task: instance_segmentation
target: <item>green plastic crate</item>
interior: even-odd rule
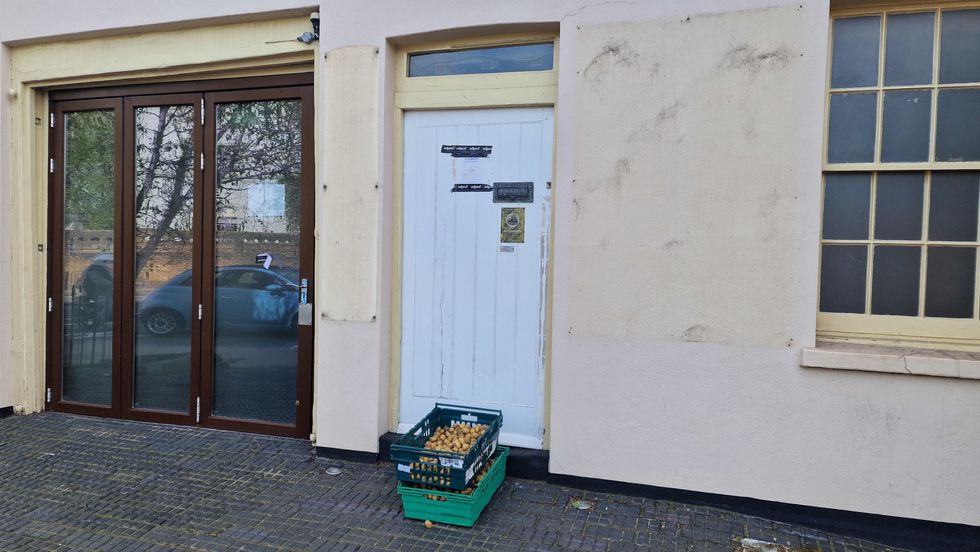
[[[473,526],[492,497],[501,485],[504,479],[509,448],[500,445],[497,450],[494,462],[487,474],[476,486],[470,495],[463,495],[459,493],[421,489],[399,482],[397,492],[401,495],[405,517],[409,518],[468,527]],[[445,500],[428,498],[432,496],[445,498]]]
[[[498,410],[436,403],[435,408],[410,430],[391,446],[391,460],[395,463],[397,480],[458,490],[465,489],[473,476],[494,453],[497,447],[497,441],[502,422],[502,412]],[[446,427],[459,423],[476,423],[488,426],[487,430],[483,433],[469,451],[462,453],[425,449],[424,445],[438,427]]]

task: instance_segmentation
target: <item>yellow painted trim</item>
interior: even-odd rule
[[[845,3],[840,1],[831,3],[831,17],[869,15],[880,13],[884,11],[895,13],[920,12],[938,9],[950,9],[973,8],[977,7],[976,0],[940,1],[923,2],[922,0],[869,0],[862,2],[850,2]]]
[[[266,21],[255,21],[180,30],[153,32],[29,45],[11,49],[11,79],[18,83],[44,84],[90,81],[107,82],[121,79],[184,74],[260,65],[280,65],[313,59],[314,49],[296,41],[295,37],[308,29],[309,22],[307,18],[295,17]]]
[[[317,83],[316,48],[296,42],[294,38],[309,28],[305,16],[265,21],[257,21],[18,46],[10,49],[10,87],[17,95],[11,102],[11,164],[8,184],[11,189],[11,318],[16,321],[12,328],[11,358],[15,404],[24,405],[26,412],[40,411],[44,406],[46,342],[44,329],[46,325],[47,227],[48,89],[52,87],[155,82],[265,75],[313,71]],[[45,252],[38,251],[37,245],[44,245]]]
[[[400,372],[401,348],[401,325],[403,234],[403,181],[404,159],[404,110],[396,107],[393,114],[392,178],[391,273],[391,296],[389,328],[390,332],[389,355],[389,431],[396,432],[399,421],[399,415],[401,384]]]
[[[404,140],[404,113],[409,110],[432,109],[461,109],[550,106],[557,112],[559,38],[556,33],[536,32],[507,35],[492,35],[414,45],[400,49],[396,55],[394,88],[392,186],[391,292],[389,402],[389,431],[396,431],[399,422],[401,337],[401,310]],[[550,71],[432,77],[407,77],[408,53],[554,41],[554,69]],[[550,447],[551,364],[550,345],[552,340],[553,270],[548,269],[545,305],[543,401],[544,450]],[[553,266],[556,187],[552,186],[549,266]],[[552,171],[553,179],[556,170],[557,148],[553,148]],[[557,139],[557,117],[553,133]]]
[[[484,108],[505,107],[517,105],[524,106],[551,106],[557,101],[557,87],[528,87],[526,88],[494,89],[478,89],[466,91],[456,90],[449,90],[425,92],[395,92],[395,99],[396,105],[405,110],[437,109]]]

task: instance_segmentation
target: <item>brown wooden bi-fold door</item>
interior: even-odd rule
[[[49,259],[49,408],[69,412],[305,437],[311,429],[313,258],[313,210],[312,97],[307,75],[278,80],[250,79],[52,93]]]

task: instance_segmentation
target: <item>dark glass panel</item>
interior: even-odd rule
[[[412,54],[409,57],[408,77],[412,77],[537,71],[547,71],[553,69],[554,49],[553,43],[514,45],[461,50]]]
[[[968,172],[935,172],[932,176],[930,199],[929,240],[936,241],[977,241],[978,207],[978,191],[980,191],[980,172],[970,171]]]
[[[191,338],[189,333],[192,317],[193,212],[194,156],[194,107],[189,105],[135,108],[136,144],[135,205],[134,300],[137,325],[134,341],[134,372],[133,407],[187,413],[190,405]]]
[[[300,255],[301,104],[299,100],[276,100],[219,104],[217,108],[215,301],[213,413],[217,416],[289,424],[295,423],[297,382],[297,310],[300,282],[296,281]],[[262,255],[272,256],[268,264],[255,262]]]
[[[975,161],[980,160],[980,101],[980,89],[952,89],[939,91],[936,138],[935,161]],[[980,61],[976,64],[980,67]]]
[[[932,82],[932,71],[935,15],[932,11],[927,13],[896,14],[887,16],[886,52],[884,81],[885,85],[907,85],[928,84]]]
[[[871,177],[870,173],[828,173],[825,177],[825,185],[822,235],[824,239],[867,239],[869,224]]]
[[[931,317],[960,318],[973,318],[973,306],[974,298],[976,247],[947,247],[935,246],[928,248],[928,255],[925,310],[925,315]]]
[[[68,113],[64,115],[64,230],[63,273],[62,400],[108,406],[112,401],[113,283],[115,214],[115,113],[111,110]]]
[[[980,63],[978,63],[978,52],[980,52],[980,10],[966,10],[944,11],[942,17],[939,83],[980,82]]]
[[[921,247],[876,246],[874,252],[871,310],[872,314],[914,316],[918,314]]]
[[[833,53],[831,83],[832,88],[875,86],[878,81],[878,67],[880,36],[880,16],[869,16],[838,19],[834,20],[833,31]]]
[[[867,259],[867,245],[823,245],[822,252],[820,286],[820,311],[825,312],[852,313],[863,313],[865,309],[865,298]]]
[[[903,162],[928,161],[932,93],[928,90],[885,91],[883,111],[882,147],[881,162]]]
[[[923,186],[924,174],[917,172],[912,173],[896,172],[879,172],[877,176],[875,211],[875,238],[885,240],[918,240],[922,238],[923,196]]]
[[[828,162],[835,163],[873,162],[874,155],[877,93],[855,93],[853,94],[835,94],[831,95],[829,129]]]

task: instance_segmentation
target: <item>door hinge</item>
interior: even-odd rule
[[[53,312],[53,301],[51,297],[47,297],[47,312]]]
[[[50,113],[49,116],[49,122],[50,128],[54,128],[55,126],[55,117],[54,113]]]
[[[200,170],[204,172],[205,164],[205,157],[204,153],[200,153]]]
[[[203,126],[205,123],[205,100],[202,98],[200,101],[200,113],[201,125]]]
[[[52,392],[51,388],[47,388],[46,393],[46,402],[50,403],[52,399]]]
[[[201,406],[200,397],[196,397],[196,408],[195,419],[195,423],[200,423],[200,418]]]
[[[198,307],[198,320],[202,320],[203,312],[203,304],[199,304]]]
[[[55,162],[53,158],[49,158],[49,172],[50,174],[54,174],[54,172]]]

